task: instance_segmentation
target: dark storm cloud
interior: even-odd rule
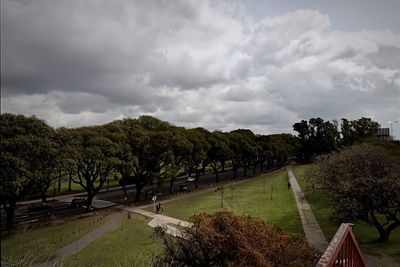
[[[179,125],[194,127],[200,126],[212,129],[230,130],[238,128],[250,128],[257,132],[289,131],[294,122],[316,116],[331,118],[370,116],[381,122],[396,119],[400,112],[400,35],[389,31],[332,31],[332,22],[328,14],[314,10],[305,9],[271,17],[265,17],[256,21],[248,14],[240,1],[158,1],[154,0],[126,1],[52,1],[48,0],[26,1],[2,1],[2,35],[1,82],[3,111],[36,115],[57,126],[72,126],[101,123],[120,118],[145,114],[153,115]]]

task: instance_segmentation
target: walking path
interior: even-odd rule
[[[85,235],[78,240],[67,245],[57,251],[48,258],[45,262],[37,263],[31,266],[37,267],[42,266],[46,267],[55,266],[65,258],[78,252],[95,240],[97,239],[106,233],[114,229],[117,225],[121,223],[126,216],[126,212],[117,212],[111,213],[109,218],[107,222],[101,226]]]
[[[293,192],[299,212],[301,219],[306,239],[319,250],[324,253],[328,245],[328,242],[325,237],[318,223],[315,218],[310,206],[305,198],[303,193],[298,183],[296,178],[293,173],[291,164],[287,168],[287,170],[289,177],[290,184]]]
[[[289,176],[291,187],[295,197],[296,202],[300,215],[306,239],[310,243],[320,250],[322,252],[324,252],[328,246],[328,243],[318,223],[315,218],[313,213],[308,203],[303,194],[295,176],[292,170],[292,166],[290,165],[286,168]],[[380,267],[393,267],[398,266],[398,264],[389,259],[378,259],[377,257],[363,253],[364,259],[366,260],[367,266]]]
[[[183,237],[183,235],[179,228],[182,227],[188,227],[192,226],[192,224],[186,221],[180,220],[160,214],[153,213],[151,212],[136,208],[132,208],[123,206],[120,206],[121,209],[135,213],[146,217],[151,219],[148,224],[149,226],[153,228],[160,227],[164,229],[167,234],[171,235],[177,237],[175,236]]]

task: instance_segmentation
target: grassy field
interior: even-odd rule
[[[48,226],[24,231],[20,229],[16,234],[1,238],[1,247],[2,267],[8,259],[14,259],[24,257],[28,260],[45,260],[50,255],[62,247],[78,239],[87,233],[102,225],[107,219],[106,214],[100,214],[94,216],[73,220],[63,224],[52,226]]]
[[[269,223],[277,225],[290,232],[299,234],[303,234],[300,218],[297,209],[291,190],[287,190],[287,176],[286,171],[280,171],[262,175],[237,185],[225,186],[223,192],[223,208],[227,209],[239,214],[245,214],[262,219]],[[164,211],[167,215],[172,217],[186,220],[194,214],[204,212],[211,213],[221,209],[221,191],[215,192],[208,192],[173,202],[164,205]],[[271,197],[271,187],[272,189],[272,200]]]
[[[162,240],[151,238],[152,228],[147,225],[147,219],[135,215],[130,219],[124,220],[114,231],[107,233],[76,254],[67,258],[63,261],[62,266],[136,266],[149,266],[150,257],[155,253],[161,251]]]
[[[400,263],[400,229],[399,227],[393,231],[390,237],[390,241],[383,243],[376,241],[379,235],[375,227],[370,226],[360,221],[353,221],[354,225],[353,229],[356,237],[361,247],[362,251],[372,255],[375,255],[384,259],[388,257],[397,262]],[[296,176],[315,215],[315,216],[329,242],[336,232],[341,222],[335,222],[332,218],[332,209],[328,207],[328,201],[324,194],[310,193],[307,189],[305,180],[306,178],[304,174],[311,165],[298,165],[293,169]]]

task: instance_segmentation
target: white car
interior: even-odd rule
[[[195,178],[190,176],[187,177],[187,182],[191,182],[195,181]]]

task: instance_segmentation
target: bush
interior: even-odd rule
[[[193,227],[182,230],[184,238],[175,238],[165,235],[164,240],[165,254],[154,262],[154,266],[165,266],[165,262],[170,266],[315,266],[318,260],[320,255],[319,251],[310,245],[302,238],[285,232],[278,227],[266,224],[261,220],[242,215],[236,215],[227,211],[221,211],[211,215],[204,213],[196,215],[192,217]]]

